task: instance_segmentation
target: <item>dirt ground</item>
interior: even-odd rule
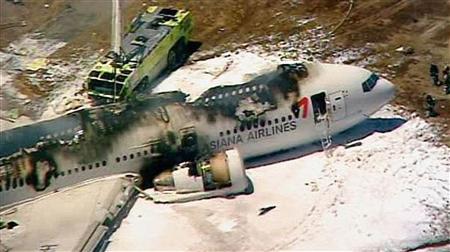
[[[445,96],[441,87],[432,86],[429,76],[429,63],[436,63],[442,68],[450,62],[450,0],[355,0],[349,16],[335,34],[334,45],[344,47],[358,47],[372,43],[375,49],[372,54],[379,56],[376,62],[366,67],[375,71],[391,73],[391,80],[398,88],[396,103],[424,115],[423,103],[425,94],[432,94],[438,99],[440,117],[429,119],[432,123],[438,123],[444,128],[443,141],[450,145],[450,95]],[[221,1],[205,0],[128,0],[123,2],[125,22],[129,21],[138,11],[149,5],[157,5],[190,9],[195,19],[195,30],[194,39],[203,43],[200,50],[209,50],[217,48],[233,48],[233,45],[259,40],[263,43],[268,36],[275,35],[286,38],[291,35],[302,32],[303,27],[299,26],[297,21],[312,16],[329,32],[343,19],[349,8],[351,0],[225,0]],[[23,34],[37,30],[49,37],[67,41],[68,45],[56,53],[55,57],[63,58],[71,54],[75,48],[83,47],[95,50],[109,47],[110,0],[93,1],[87,0],[23,0],[24,5],[16,5],[6,0],[0,0],[1,26],[0,48],[2,48]],[[415,50],[413,54],[405,55],[394,50],[400,46],[411,47]],[[26,21],[26,26],[19,26],[18,22]]]

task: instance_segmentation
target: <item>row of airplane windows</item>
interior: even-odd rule
[[[220,137],[224,136],[225,134],[227,135],[231,135],[231,133],[237,134],[239,129],[239,132],[243,132],[246,130],[250,130],[253,128],[265,127],[267,124],[267,126],[271,126],[272,124],[276,124],[283,123],[287,121],[291,121],[293,118],[292,114],[287,116],[283,116],[280,118],[276,118],[272,121],[273,120],[266,120],[268,121],[261,119],[252,121],[248,121],[244,124],[243,122],[239,127],[240,128],[235,128],[231,131],[232,130],[226,130],[225,132],[221,132],[219,133]],[[298,116],[295,117],[298,118]]]
[[[4,189],[7,191],[11,189],[15,189],[18,187],[22,187],[26,184],[29,185],[29,183],[22,178],[9,178],[9,181],[4,182],[4,187],[2,182],[0,182],[0,193]],[[118,163],[122,161],[133,160],[134,158],[138,158],[142,157],[147,156],[151,153],[156,153],[156,149],[155,146],[151,146],[150,151],[148,150],[139,151],[135,153],[132,153],[128,155],[124,155],[121,157],[116,157],[116,162]],[[96,168],[104,167],[108,164],[105,160],[101,162],[97,162],[94,164],[84,165],[79,168],[69,169],[67,170],[67,175],[75,174],[81,171],[91,170],[95,167]],[[66,174],[63,170],[61,172],[53,174],[55,179],[61,176],[65,176]]]
[[[252,91],[253,92],[260,91],[264,89],[264,86],[262,85],[255,85],[251,87],[241,88],[237,90],[234,90],[230,93],[226,92],[223,94],[214,95],[210,97],[204,98],[204,102],[207,103],[211,101],[213,101],[217,99],[220,99],[228,97],[231,95],[232,96],[239,94],[248,93]]]
[[[76,128],[72,128],[65,130],[67,131],[62,131],[58,133],[49,134],[45,136],[41,136],[40,139],[40,140],[49,139],[60,137],[62,137],[66,135],[78,132],[80,129],[81,131],[81,127],[74,127]]]

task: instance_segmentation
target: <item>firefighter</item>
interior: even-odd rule
[[[444,69],[443,72],[444,81],[446,78],[447,77],[448,77],[450,73],[450,66],[447,65]]]
[[[445,94],[450,94],[450,67],[447,65],[443,71],[443,82],[445,87],[444,88]]]
[[[425,105],[426,113],[426,117],[435,117],[439,114],[435,111],[436,103],[436,99],[430,95],[428,95],[426,96]]]
[[[444,80],[445,90],[445,94],[448,94],[446,95],[450,94],[450,74],[447,74],[446,78]]]
[[[431,64],[430,67],[430,76],[432,80],[434,85],[438,86],[440,84],[439,81],[439,70],[437,65],[433,64]]]

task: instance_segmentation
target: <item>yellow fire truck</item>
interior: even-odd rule
[[[187,45],[193,29],[192,17],[189,11],[158,7],[153,7],[148,8],[133,20],[121,42],[120,51],[111,51],[99,60],[90,72],[86,84],[88,94],[91,98],[109,101],[114,101],[128,99],[141,90],[152,88],[151,84],[165,69],[172,70],[179,66],[185,58]]]

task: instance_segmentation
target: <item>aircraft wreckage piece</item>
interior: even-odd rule
[[[215,197],[221,197],[233,195],[246,192],[251,192],[252,186],[250,181],[246,175],[242,159],[239,153],[235,148],[227,151],[214,154],[210,159],[196,162],[184,162],[178,165],[169,173],[162,173],[154,179],[154,188],[144,194],[149,197],[156,203],[173,203],[184,202]]]
[[[291,148],[321,139],[323,132],[315,130],[324,118],[330,118],[331,126],[330,134],[342,131],[362,121],[392,99],[393,93],[392,84],[381,78],[373,79],[370,71],[351,66],[304,62],[280,65],[246,83],[213,87],[205,91],[193,101],[186,102],[189,90],[161,93],[152,95],[143,100],[127,103],[113,104],[79,111],[51,120],[0,132],[0,207],[51,192],[60,188],[98,177],[127,172],[139,172],[145,177],[150,178],[182,162],[207,159],[215,153],[237,147],[243,159]],[[345,104],[357,104],[352,107]]]

